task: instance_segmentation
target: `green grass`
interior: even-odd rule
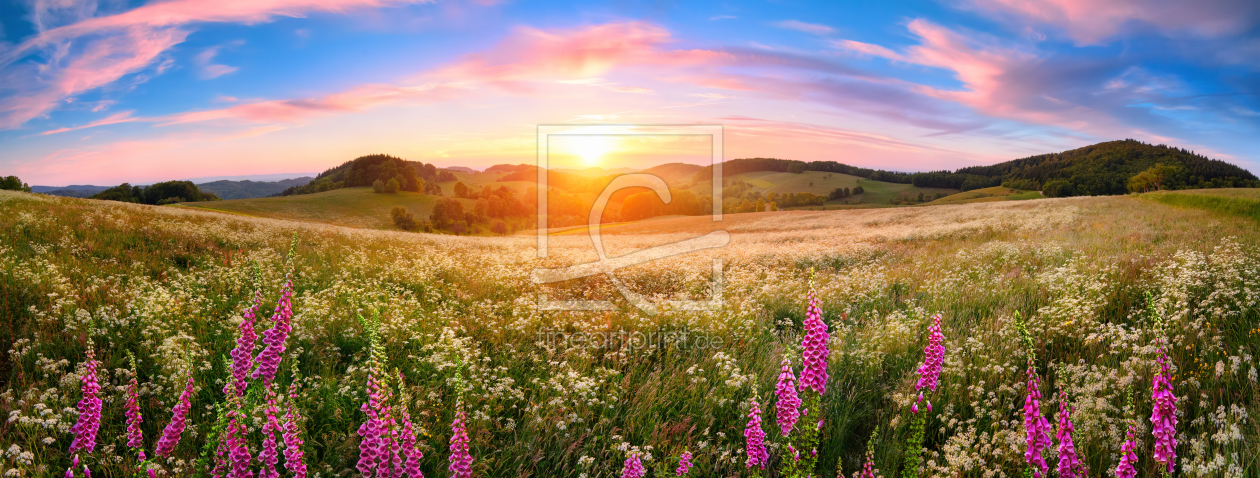
[[[964,204],[968,203],[1035,199],[1044,197],[1037,191],[1026,191],[999,186],[962,192],[931,201],[926,204],[931,205]]]
[[[903,192],[916,197],[920,192],[929,197],[938,193],[953,194],[958,190],[942,188],[921,188],[908,184],[891,183],[862,179],[858,181],[858,185],[862,187],[865,193],[838,201],[842,203],[847,200],[851,203],[861,201],[866,204],[887,205],[890,200],[896,198]],[[838,202],[832,201],[827,204],[833,204]]]
[[[394,229],[390,212],[394,206],[404,206],[419,218],[428,218],[438,197],[409,192],[401,192],[393,194],[377,194],[370,188],[343,188],[330,191],[306,195],[216,201],[209,203],[183,203],[181,206],[234,213],[257,217],[306,221],[370,229]],[[472,200],[460,199],[468,209],[476,203]]]
[[[1260,189],[1204,189],[1196,190],[1162,191],[1143,194],[1140,197],[1176,207],[1192,208],[1204,210],[1219,214],[1243,217],[1260,221]]]

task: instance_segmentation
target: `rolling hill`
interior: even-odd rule
[[[249,180],[237,181],[221,180],[196,185],[203,191],[212,193],[223,199],[235,199],[258,198],[276,195],[291,187],[303,185],[308,183],[314,178],[308,177],[302,177],[271,182],[265,181],[253,181]]]
[[[968,203],[1034,199],[1043,198],[1042,194],[1038,191],[1031,191],[1015,189],[1001,186],[986,188],[962,192],[937,199],[927,203],[929,205],[964,204]]]
[[[371,229],[394,229],[389,212],[394,206],[404,206],[417,216],[428,217],[438,197],[431,195],[402,191],[392,194],[377,194],[370,188],[340,188],[314,194],[190,203],[181,203],[179,207],[194,207],[199,209],[232,213],[265,218],[297,220]],[[467,208],[471,208],[475,201],[460,198]]]

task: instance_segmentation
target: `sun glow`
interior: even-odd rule
[[[616,149],[615,139],[606,136],[594,135],[578,135],[570,139],[568,146],[572,154],[581,158],[584,164],[589,167],[598,166],[602,158],[607,154]]]

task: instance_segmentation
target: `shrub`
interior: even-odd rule
[[[414,215],[403,206],[395,206],[391,211],[391,216],[395,225],[401,229],[407,231],[413,231],[419,229],[419,224]]]
[[[391,179],[385,184],[384,191],[386,193],[396,193],[400,190],[400,185],[397,179]]]

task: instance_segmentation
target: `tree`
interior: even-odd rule
[[[507,228],[504,222],[500,221],[496,221],[491,227],[491,231],[502,236],[507,234]]]
[[[17,176],[8,176],[0,179],[0,190],[9,190],[31,192],[31,188],[27,184],[22,182]]]
[[[854,188],[852,194],[856,195],[864,193],[864,189],[863,187],[859,185]]]
[[[447,210],[447,200],[438,200],[435,204],[430,216],[430,221],[436,229],[445,229],[450,223],[450,219]]]
[[[1075,195],[1076,191],[1074,186],[1070,181],[1063,179],[1050,180],[1043,185],[1043,194],[1047,197],[1067,197]]]
[[[766,203],[765,202],[762,198],[758,198],[755,204],[755,212],[764,212]]]
[[[464,198],[468,197],[468,188],[465,184],[461,182],[457,182],[454,186],[454,193],[456,197],[460,198]]]
[[[383,193],[385,186],[384,182],[379,179],[373,182],[373,188],[375,193]]]
[[[392,220],[396,226],[405,231],[412,231],[418,229],[419,225],[412,213],[403,206],[395,206],[391,211]]]
[[[385,185],[384,192],[389,193],[397,193],[400,188],[400,182],[396,179],[390,179]]]

